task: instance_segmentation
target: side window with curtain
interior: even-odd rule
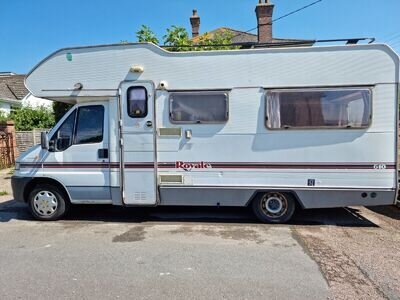
[[[368,89],[346,89],[341,89],[279,90],[271,90],[266,93],[266,126],[271,129],[282,129],[299,128],[303,129],[312,128],[363,128],[368,127],[370,123],[372,110],[371,91]]]
[[[201,124],[206,123],[210,124],[217,123],[225,123],[228,119],[228,94],[224,92],[178,92],[170,94],[170,119],[172,123],[190,123]]]
[[[128,115],[133,118],[142,118],[147,116],[148,112],[148,96],[147,91],[145,87],[138,86],[134,86],[129,88],[128,88],[127,92],[128,110]]]
[[[101,105],[96,105],[94,106],[84,106],[80,107],[78,111],[77,118],[74,144],[98,143],[103,141],[104,114],[104,107]]]

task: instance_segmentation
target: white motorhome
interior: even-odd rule
[[[54,220],[62,217],[70,204],[108,204],[132,206],[181,205],[204,206],[252,206],[259,219],[264,222],[287,222],[297,206],[305,209],[362,205],[394,205],[397,192],[397,145],[399,70],[399,58],[388,46],[379,44],[363,45],[171,53],[149,43],[138,43],[62,49],[52,54],[37,65],[26,77],[26,85],[33,96],[75,104],[72,108],[47,135],[42,135],[42,145],[34,147],[19,157],[12,181],[15,199],[28,202],[33,215],[39,220]]]

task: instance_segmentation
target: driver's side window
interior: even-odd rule
[[[75,121],[76,114],[76,110],[74,110],[55,133],[52,137],[50,141],[50,149],[57,152],[66,150],[68,148],[72,145],[73,141],[73,132]]]

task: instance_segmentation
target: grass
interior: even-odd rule
[[[3,196],[8,195],[8,192],[4,191],[0,191],[0,196]]]

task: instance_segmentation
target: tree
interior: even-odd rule
[[[33,107],[27,106],[18,109],[14,111],[10,114],[9,118],[14,121],[16,130],[28,131],[37,128],[50,128],[54,126],[55,122],[54,116],[53,112],[49,109],[43,106],[35,108]]]
[[[241,47],[235,46],[230,46],[232,43],[232,39],[235,35],[231,32],[227,31],[223,31],[221,32],[217,32],[211,37],[210,33],[205,33],[199,37],[197,45],[203,45],[200,47],[196,47],[195,50],[198,51],[217,50],[221,50],[238,49]],[[225,45],[227,46],[222,46]]]
[[[148,26],[144,25],[142,25],[139,31],[136,32],[136,36],[138,40],[138,42],[149,42],[153,43],[157,45],[159,44],[159,40],[157,38],[155,34]]]
[[[58,122],[72,106],[73,105],[61,102],[53,102],[53,109],[54,113],[55,121]]]
[[[169,51],[196,51],[219,50],[238,49],[241,47],[235,46],[230,46],[234,33],[227,31],[218,32],[211,36],[210,34],[206,33],[200,36],[197,43],[194,44],[185,28],[174,25],[167,29],[167,33],[163,37],[164,44],[167,46]],[[135,32],[138,42],[151,42],[158,45],[159,41],[154,33],[147,25],[142,25],[139,31]],[[194,47],[187,47],[190,46],[196,46],[196,44],[202,46]],[[125,41],[121,41],[123,44]]]
[[[163,38],[164,40],[164,44],[168,46],[173,46],[167,50],[171,51],[183,51],[188,50],[188,47],[179,47],[182,46],[190,46],[192,45],[192,41],[189,37],[189,35],[185,28],[174,25],[167,29],[167,33],[165,34]]]

